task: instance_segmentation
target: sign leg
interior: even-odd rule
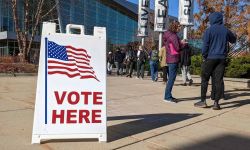
[[[99,142],[107,142],[107,134],[100,134],[99,138]]]
[[[41,140],[39,135],[32,135],[32,144],[40,144]]]

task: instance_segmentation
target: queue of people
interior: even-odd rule
[[[136,78],[144,79],[144,69],[147,60],[149,62],[151,78],[152,82],[158,82],[158,69],[160,64],[163,74],[163,83],[166,83],[164,98],[164,102],[178,103],[178,101],[172,94],[174,84],[179,67],[181,69],[183,84],[183,86],[192,85],[193,81],[190,73],[191,59],[192,53],[187,40],[186,39],[180,40],[177,34],[181,28],[180,22],[174,21],[170,23],[168,30],[163,34],[163,45],[158,52],[157,46],[153,46],[151,50],[145,50],[145,47],[141,46],[135,46],[129,45],[126,53],[122,53],[119,48],[114,55],[110,51],[107,58],[108,64],[107,69],[109,74],[111,74],[112,67],[111,66],[114,62],[116,66],[117,75],[122,75],[121,71],[124,66],[126,66],[126,76],[131,78],[136,67]],[[211,14],[209,18],[210,26],[205,32],[203,38],[203,45],[202,52],[203,62],[201,66],[202,73],[201,74],[201,99],[193,106],[202,108],[207,107],[206,100],[206,95],[210,76],[212,80],[212,86],[211,99],[214,100],[213,110],[220,110],[219,100],[224,97],[224,86],[223,77],[225,69],[226,58],[228,52],[227,48],[228,42],[232,43],[236,43],[236,36],[223,25],[223,17],[221,13],[216,12]]]

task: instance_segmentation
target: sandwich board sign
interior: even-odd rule
[[[94,27],[94,35],[84,35],[84,26],[68,24],[66,30],[66,34],[62,33],[56,33],[56,23],[43,23],[43,28],[41,42],[39,66],[37,84],[36,99],[34,117],[32,139],[32,143],[39,143],[43,140],[52,139],[70,139],[93,138],[97,138],[101,141],[107,141],[106,96],[106,28]],[[80,29],[81,34],[70,34],[71,29]]]

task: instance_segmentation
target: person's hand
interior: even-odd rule
[[[204,57],[202,57],[202,62],[205,62],[206,60],[206,58]]]
[[[188,43],[186,39],[182,39],[184,40],[181,40],[182,45],[183,44],[187,44]]]

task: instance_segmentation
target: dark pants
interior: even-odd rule
[[[213,83],[215,94],[215,101],[219,101],[221,97],[222,89],[223,78],[225,69],[225,60],[223,59],[206,59],[208,60],[204,61],[201,67],[202,68],[201,79],[202,77],[201,86],[201,101],[205,101],[206,100],[206,96],[208,85],[208,83],[211,75],[212,76],[214,74],[213,80],[214,79]]]
[[[145,63],[141,61],[137,61],[137,77],[139,78],[141,75],[141,78],[144,78],[144,67]]]
[[[162,66],[163,76],[163,82],[166,82],[167,81],[167,77],[169,74],[168,66],[164,66],[163,68]]]
[[[216,76],[213,74],[211,79],[212,81],[211,97],[212,100],[215,100],[215,94],[216,92],[215,89],[216,91],[215,86],[215,82],[213,81],[215,81],[214,77]],[[225,86],[224,88],[225,84],[224,86],[224,81],[222,81],[222,87],[221,98],[225,98],[225,93],[224,95],[225,91]]]
[[[166,85],[165,92],[165,94],[164,99],[167,100],[171,100],[173,98],[172,93],[172,89],[176,78],[178,66],[178,63],[171,63],[173,64],[168,64],[169,72],[169,79]]]
[[[135,63],[134,61],[129,61],[127,64],[126,72],[128,76],[129,74],[130,78],[132,75]]]
[[[122,73],[122,66],[123,64],[119,62],[115,62],[116,67],[117,71],[117,75],[123,74]]]

